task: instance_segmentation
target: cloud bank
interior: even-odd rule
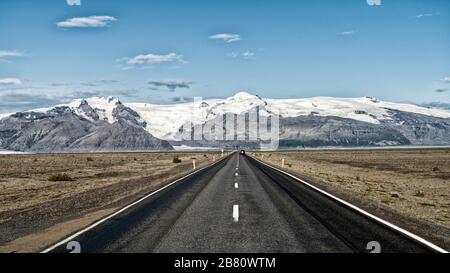
[[[152,87],[157,89],[159,87],[165,87],[170,90],[169,91],[173,92],[178,88],[190,88],[191,84],[192,86],[192,81],[176,80],[159,80],[155,81],[149,81],[148,84],[150,84]]]

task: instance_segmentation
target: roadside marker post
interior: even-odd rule
[[[195,171],[196,167],[196,162],[194,158],[193,163],[193,168]]]
[[[282,162],[281,166],[282,165],[281,167],[284,168],[285,164],[285,160],[283,157]]]
[[[233,218],[234,222],[238,222],[239,220],[239,205],[234,205],[233,208]]]

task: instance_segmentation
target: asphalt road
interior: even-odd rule
[[[430,248],[345,206],[288,176],[264,165],[252,158],[235,154],[163,190],[125,211],[73,239],[80,243],[82,252],[140,252],[227,253],[231,252],[248,253],[268,253],[279,252],[283,253],[324,252],[371,252],[366,248],[369,242],[378,241],[381,252],[431,252]],[[52,250],[52,252],[68,252],[64,244]]]

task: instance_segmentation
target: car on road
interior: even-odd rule
[[[240,155],[245,155],[246,154],[245,150],[241,150],[240,153]]]

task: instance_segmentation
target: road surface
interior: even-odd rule
[[[265,165],[251,157],[234,154],[162,190],[115,216],[71,239],[80,243],[82,252],[95,252],[170,253],[174,252],[193,253],[227,253],[231,252],[250,253],[359,252],[379,251],[384,252],[429,252],[433,249],[334,200],[291,177]],[[57,246],[47,249],[52,252],[68,252],[66,241]]]

